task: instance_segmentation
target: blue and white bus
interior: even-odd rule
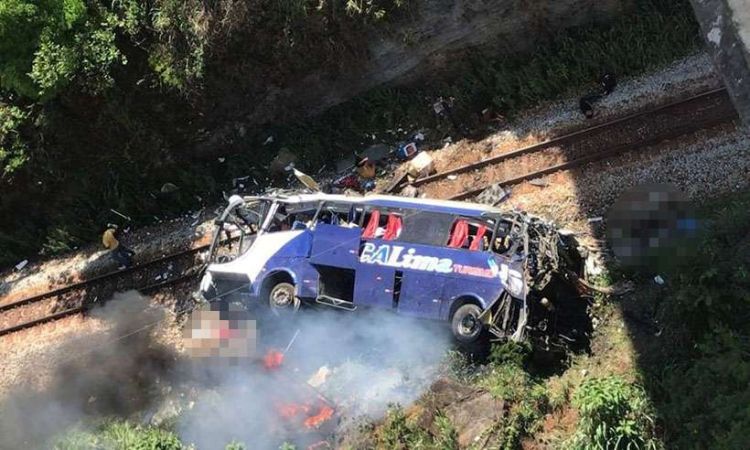
[[[229,205],[219,217],[207,268],[199,290],[206,299],[238,294],[249,301],[267,305],[274,314],[285,314],[298,310],[302,304],[314,304],[353,312],[364,307],[387,309],[399,314],[447,322],[459,344],[474,345],[490,332],[497,337],[520,341],[536,330],[548,337],[557,322],[556,291],[549,288],[553,280],[566,277],[564,272],[573,269],[573,263],[561,270],[562,253],[575,249],[575,244],[548,224],[532,216],[472,203],[375,195],[360,197],[314,193],[295,193],[248,197],[232,196]]]

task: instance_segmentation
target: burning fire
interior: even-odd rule
[[[308,417],[304,422],[304,426],[309,429],[316,428],[320,426],[323,423],[331,418],[334,412],[333,408],[332,408],[327,405],[321,405],[321,406],[317,414]]]
[[[307,413],[310,409],[308,405],[289,403],[290,404],[285,404],[278,407],[279,415],[286,419],[290,419],[302,413]]]
[[[317,409],[313,409],[312,404],[288,403],[277,407],[278,412],[281,417],[287,420],[291,420],[297,417],[301,416],[305,417],[302,423],[306,429],[311,429],[317,428],[323,423],[330,419],[334,413],[334,409],[323,403],[320,404]],[[309,414],[315,410],[315,414],[309,416]]]
[[[284,358],[284,354],[276,350],[269,350],[266,354],[263,359],[263,364],[266,369],[270,370],[274,369],[278,369],[281,365]]]
[[[302,424],[306,429],[315,429],[319,427],[333,416],[334,410],[322,397],[318,397],[317,402],[317,407],[313,406],[313,401],[309,401],[305,403],[285,403],[276,405],[278,415],[283,419],[291,421],[303,417]],[[267,352],[263,359],[263,365],[268,370],[274,370],[279,369],[284,359],[284,353],[272,349]]]

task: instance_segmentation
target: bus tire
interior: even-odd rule
[[[283,314],[294,313],[299,309],[301,303],[295,292],[295,288],[293,284],[285,282],[281,282],[274,285],[270,290],[268,296],[268,304],[270,309],[273,314],[279,316]]]
[[[460,345],[464,347],[471,346],[481,343],[485,336],[484,327],[479,318],[482,312],[480,307],[472,303],[467,303],[456,309],[451,318],[451,330],[454,337]]]

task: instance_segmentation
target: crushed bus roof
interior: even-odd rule
[[[412,208],[426,211],[448,213],[467,216],[480,216],[487,213],[502,213],[500,209],[487,205],[473,203],[422,198],[415,199],[395,196],[381,195],[372,195],[361,197],[322,193],[304,194],[293,193],[289,195],[283,194],[254,197],[245,197],[247,201],[261,199],[282,201],[286,203],[308,203],[322,201],[338,202],[390,208]]]

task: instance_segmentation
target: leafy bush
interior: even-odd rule
[[[24,122],[28,118],[28,114],[17,107],[0,103],[0,180],[8,177],[22,166],[28,159],[27,149],[20,136],[19,129]]]
[[[712,200],[706,207],[710,219],[694,255],[682,260],[666,277],[670,282],[670,289],[663,294],[659,316],[672,345],[662,351],[663,344],[656,349],[652,365],[647,367],[655,401],[664,420],[665,443],[676,448],[745,448],[747,443],[746,431],[750,426],[750,386],[747,381],[750,377],[750,324],[746,318],[750,299],[750,223],[750,192],[733,193],[729,198]]]
[[[489,359],[491,363],[496,365],[511,364],[521,367],[525,366],[530,355],[531,349],[530,345],[527,343],[520,343],[508,340],[501,342],[492,344]]]
[[[436,435],[431,434],[416,423],[407,418],[402,408],[398,406],[394,406],[388,409],[384,422],[377,433],[378,448],[410,450],[428,449],[433,450],[453,450],[458,448],[457,433],[447,418],[438,412],[435,418],[435,424],[437,431]]]
[[[578,429],[570,444],[570,448],[583,450],[606,449],[616,450],[635,449],[655,449],[661,447],[654,435],[654,411],[644,391],[641,387],[628,383],[615,375],[609,377],[587,379],[578,387],[573,397],[573,405],[579,410],[579,422]]]
[[[175,434],[155,427],[145,427],[133,425],[128,422],[115,421],[104,425],[94,432],[73,432],[67,435],[54,446],[55,450],[181,450],[185,448]]]
[[[53,95],[79,77],[83,87],[95,94],[112,85],[110,69],[113,64],[126,61],[115,44],[115,30],[119,23],[109,10],[88,5],[84,0],[0,0],[0,87],[34,99]]]
[[[480,385],[488,389],[492,395],[505,401],[509,406],[508,414],[497,427],[500,448],[508,450],[518,448],[522,437],[533,433],[539,424],[539,420],[548,408],[548,401],[544,385],[533,378],[523,368],[517,352],[520,347],[510,352],[506,351],[515,347],[511,345],[502,345],[495,348],[493,353],[503,355],[500,360],[505,362],[492,364],[492,370],[480,381]],[[510,359],[505,359],[509,354],[514,356]]]

